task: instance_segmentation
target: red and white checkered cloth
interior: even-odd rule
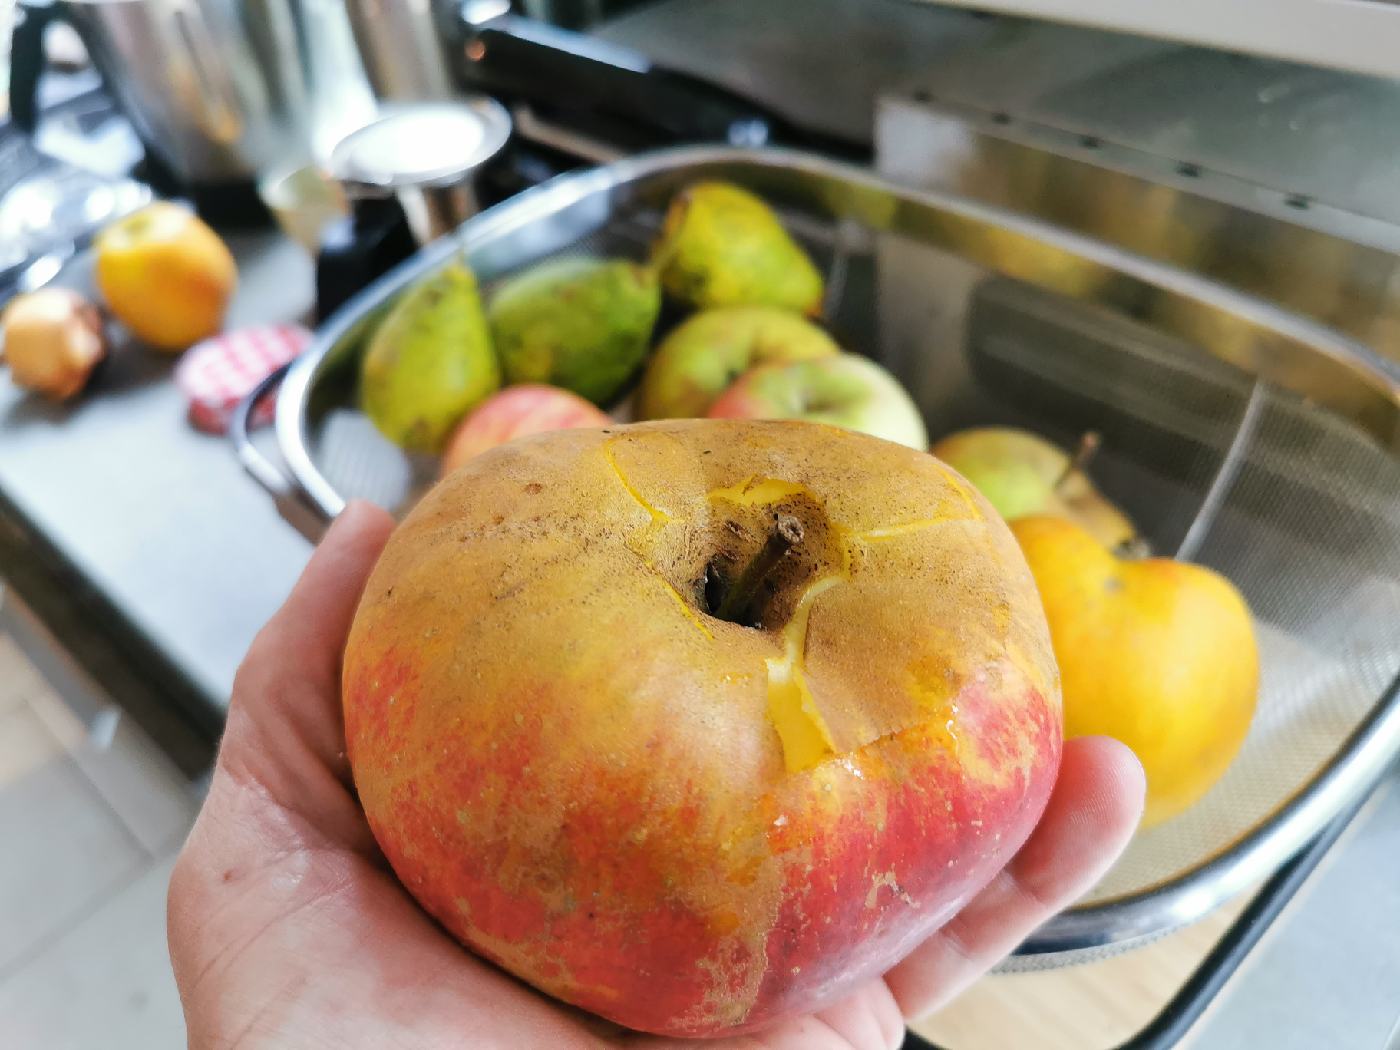
[[[298,355],[311,339],[311,332],[300,325],[284,325],[248,327],[217,335],[190,348],[182,357],[175,371],[175,381],[189,401],[189,419],[198,429],[215,434],[224,434],[233,410],[244,396],[261,380],[277,368]],[[254,426],[264,425],[273,419],[276,395],[270,394],[261,401],[250,422]]]

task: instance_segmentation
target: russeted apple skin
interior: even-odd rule
[[[634,1029],[702,1037],[753,1029],[829,1002],[897,962],[991,878],[1022,844],[1045,807],[1062,747],[1059,684],[1042,609],[1021,553],[1003,522],[963,479],[930,455],[831,426],[799,422],[690,420],[542,434],[479,455],[428,493],[393,535],[365,590],[344,657],[344,706],[349,759],[370,826],[393,869],[422,906],[467,946],[547,993]],[[779,513],[800,520],[802,543],[769,577],[752,628],[708,615],[704,594],[705,568],[731,574],[761,547]]]

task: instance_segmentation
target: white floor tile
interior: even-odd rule
[[[59,754],[0,787],[0,935],[0,979],[52,937],[56,936],[150,859],[70,759]],[[26,710],[21,720],[35,717]]]
[[[47,947],[8,980],[0,981],[0,1014],[5,1029],[18,1039],[4,1044],[17,1050],[170,1050],[186,1045],[183,1018],[168,958],[165,934],[165,897],[173,856],[150,866],[74,929]]]
[[[82,721],[46,682],[30,692],[26,699],[26,706],[36,714],[50,733],[66,751],[71,752],[82,744],[87,736],[87,730]]]
[[[42,689],[31,696],[29,705],[68,749],[73,759],[146,851],[153,856],[162,855],[181,840],[192,824],[198,805],[192,786],[128,716],[120,716],[110,741],[96,743],[83,728],[80,720],[54,692]]]
[[[26,707],[22,705],[12,710],[0,712],[0,793],[10,784],[19,781],[39,767],[62,758],[65,750],[46,730],[40,719]]]
[[[41,684],[42,680],[39,673],[8,634],[0,632],[0,713],[21,705],[28,693]]]

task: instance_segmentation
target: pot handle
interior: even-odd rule
[[[283,518],[313,543],[319,542],[332,520],[300,496],[298,488],[281,467],[265,456],[250,438],[250,420],[258,405],[279,386],[291,366],[289,362],[280,366],[261,380],[235,407],[229,419],[227,433],[235,453],[245,472],[268,493]]]
[[[38,124],[38,87],[40,78],[46,64],[44,41],[45,30],[51,22],[62,17],[55,0],[20,0],[15,12],[16,16],[11,35],[9,104],[11,117],[18,128],[32,135]]]

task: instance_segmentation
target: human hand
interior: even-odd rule
[[[453,942],[406,894],[379,853],[353,792],[340,708],[340,659],[362,587],[393,526],[388,514],[359,503],[348,508],[328,533],[288,600],[255,640],[237,676],[226,729],[207,800],[175,867],[167,903],[170,950],[193,1048],[358,1048],[425,1050],[470,1047],[631,1047],[652,1050],[681,1044],[625,1031],[539,994]],[[869,1050],[900,1045],[906,1018],[922,1016],[944,1004],[1009,952],[1033,929],[1086,891],[1124,848],[1141,814],[1144,790],[1142,770],[1127,748],[1103,737],[1066,741],[1060,774],[1047,810],[1031,838],[1002,873],[903,963],[818,1014],[789,1021],[765,1032],[709,1043],[715,1050]]]

